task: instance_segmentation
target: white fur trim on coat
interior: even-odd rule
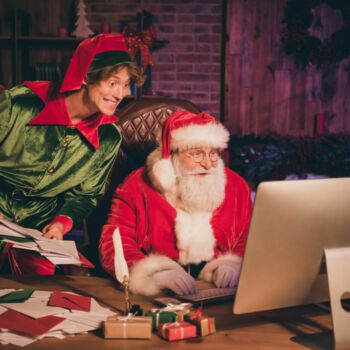
[[[235,266],[239,271],[241,267],[242,258],[239,256],[231,253],[227,253],[227,254],[222,255],[215,259],[207,263],[201,271],[199,277],[199,279],[201,279],[207,282],[212,282],[213,280],[213,275],[215,271],[218,266],[223,264],[226,265],[231,265]]]
[[[142,259],[137,262],[131,267],[130,274],[130,290],[132,293],[144,295],[149,296],[154,295],[160,292],[163,286],[158,285],[153,275],[157,272],[169,269],[177,269],[175,268],[183,269],[180,265],[171,259],[163,255],[157,255],[153,254],[155,255],[150,255]]]
[[[197,124],[191,124],[187,126],[172,131],[171,136],[171,149],[179,149],[179,150],[192,148],[193,147],[200,147],[211,146],[217,148],[224,149],[227,147],[227,143],[229,139],[229,133],[223,125],[219,123],[210,123],[201,125]]]
[[[214,255],[214,249],[216,241],[213,232],[211,224],[212,213],[206,213],[202,212],[196,213],[187,213],[181,210],[177,210],[177,215],[175,221],[175,230],[177,241],[177,247],[179,251],[179,262],[185,265],[192,263],[198,264],[202,261],[206,261],[211,260]]]

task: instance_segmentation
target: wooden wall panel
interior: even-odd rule
[[[314,117],[316,113],[323,113],[326,118],[326,132],[350,132],[350,119],[348,115],[350,110],[350,58],[333,65],[323,66],[319,68],[311,65],[305,70],[296,67],[291,57],[285,55],[281,48],[281,34],[286,0],[228,0],[228,48],[226,52],[226,61],[227,67],[226,76],[227,86],[225,123],[232,133],[251,134],[276,133],[300,136],[305,135],[312,135],[314,131]],[[315,13],[320,16],[324,29],[312,28],[314,35],[316,30],[323,30],[322,35],[327,37],[340,27],[341,21],[338,13],[333,11],[329,6],[319,6]]]

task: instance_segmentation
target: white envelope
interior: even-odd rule
[[[52,253],[58,254],[79,260],[79,256],[77,251],[75,242],[74,241],[52,240],[40,240],[36,242],[42,251]]]
[[[0,219],[0,221],[1,225],[5,226],[11,230],[12,230],[14,234],[18,233],[22,235],[23,236],[27,236],[31,237],[35,239],[43,239],[42,233],[40,231],[23,227],[16,224],[14,224],[14,223],[4,219]]]

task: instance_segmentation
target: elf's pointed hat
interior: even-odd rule
[[[180,151],[196,147],[211,147],[221,149],[226,149],[229,138],[229,133],[223,125],[217,121],[214,117],[202,112],[197,114],[185,111],[180,111],[173,114],[167,118],[163,124],[160,149],[161,149],[161,158],[156,161],[153,165],[153,173],[157,180],[161,186],[162,190],[168,190],[174,185],[176,177],[174,168],[170,156],[172,151]]]
[[[83,83],[85,77],[88,72],[97,71],[107,66],[111,66],[126,62],[132,62],[123,34],[100,34],[90,38],[89,38],[81,42],[75,51],[69,65],[63,81],[61,85],[60,92],[66,92],[80,89]]]

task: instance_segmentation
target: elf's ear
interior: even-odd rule
[[[82,85],[88,85],[88,84],[85,79],[85,77],[82,83]]]

